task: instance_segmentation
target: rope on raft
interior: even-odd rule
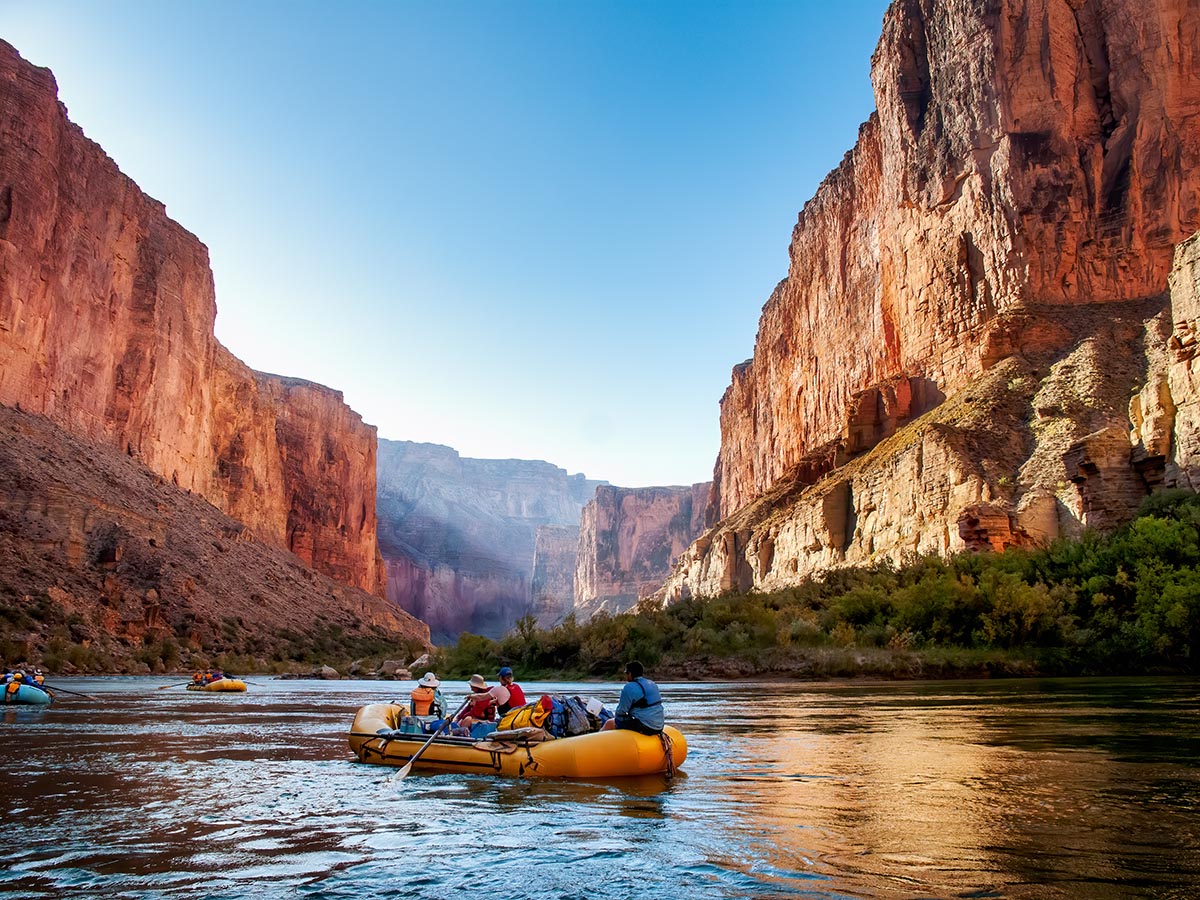
[[[675,766],[673,756],[673,742],[670,736],[664,731],[659,733],[665,755],[666,765],[666,777],[669,779],[673,777],[675,773]]]

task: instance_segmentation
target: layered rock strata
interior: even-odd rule
[[[574,552],[551,552],[551,535],[543,537],[542,555],[537,557],[539,529],[550,527],[570,532],[555,543],[569,545],[578,528],[581,509],[599,483],[540,461],[471,459],[441,445],[382,440],[378,450],[379,538],[387,569],[387,596],[426,622],[439,642],[454,641],[463,631],[497,637],[508,631],[520,617],[532,614],[548,624],[551,610],[571,606],[570,585],[575,562]]]
[[[737,367],[721,405],[722,443],[715,474],[718,527],[690,548],[659,595],[668,598],[789,585],[831,567],[923,552],[1019,545],[1122,521],[1153,486],[1195,483],[1191,461],[1196,443],[1192,380],[1194,250],[1175,248],[1200,227],[1200,2],[1183,0],[1148,5],[1128,1],[897,0],[888,11],[871,69],[878,110],[860,130],[858,143],[805,206],[792,236],[789,272],[764,307],[752,360]]]
[[[51,74],[22,60],[12,46],[0,41],[0,404],[34,411],[84,439],[123,451],[184,490],[194,492],[248,526],[263,540],[291,550],[313,567],[345,583],[382,594],[383,574],[375,527],[375,430],[344,404],[340,393],[314,384],[253,372],[214,339],[215,302],[213,281],[205,245],[168,217],[162,204],[146,196],[67,116]]]
[[[329,648],[331,631],[346,639],[368,638],[395,649],[428,646],[429,628],[388,601],[314,571],[284,549],[262,540],[253,530],[116,449],[83,440],[38,415],[0,406],[0,657],[10,664],[54,660],[59,672],[75,667],[106,671],[135,671],[207,664],[222,654],[237,654],[265,670],[274,660]]]
[[[871,70],[878,110],[860,130],[858,143],[805,206],[792,236],[789,272],[764,307],[752,360],[737,368],[721,404],[722,445],[716,469],[718,517],[728,516],[782,482],[798,478],[810,483],[874,446],[1037,337],[1014,333],[1005,315],[1038,304],[1086,305],[1146,298],[1164,291],[1175,245],[1200,227],[1200,8],[1195,0],[1143,4],[1131,0],[1019,2],[1015,0],[897,0],[888,11]]]
[[[707,482],[685,487],[624,488],[605,486],[597,488],[595,496],[584,508],[580,524],[578,558],[576,569],[574,611],[579,620],[587,620],[598,612],[618,613],[630,609],[640,598],[650,595],[660,586],[678,557],[704,530],[704,518],[712,485]]]

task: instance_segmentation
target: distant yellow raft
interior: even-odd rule
[[[431,772],[475,773],[530,777],[600,779],[658,774],[668,772],[667,746],[675,769],[681,766],[687,757],[687,739],[676,729],[668,725],[664,732],[666,739],[626,730],[612,730],[530,744],[509,742],[499,733],[482,742],[467,738],[438,737],[417,761],[413,769]],[[372,704],[361,708],[356,715],[348,737],[350,747],[360,762],[389,766],[404,766],[429,738],[421,735],[379,736],[378,729],[395,729],[406,708],[393,704]]]
[[[245,692],[247,689],[245,682],[237,679],[227,678],[223,678],[206,684],[190,684],[185,687],[188,691],[238,692]]]

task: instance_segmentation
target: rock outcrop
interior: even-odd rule
[[[291,550],[318,570],[345,583],[382,595],[383,575],[375,528],[375,430],[344,404],[340,393],[314,384],[254,372],[230,354],[213,336],[216,302],[205,245],[167,216],[164,206],[146,195],[67,118],[51,74],[24,61],[11,46],[0,40],[0,403],[35,412],[86,440],[127,453],[180,488],[197,494],[248,526],[262,540]]]
[[[1200,234],[1180,246],[1171,278],[1171,335],[1151,362],[1151,375],[1140,394],[1131,401],[1130,417],[1133,424],[1134,461],[1139,470],[1153,472],[1161,465],[1163,482],[1200,490],[1200,359],[1200,246]]]
[[[737,367],[721,405],[722,444],[715,472],[717,527],[687,551],[659,596],[669,599],[736,589],[781,587],[830,567],[924,552],[1017,545],[1120,522],[1155,485],[1196,483],[1192,465],[1197,442],[1193,375],[1195,251],[1176,247],[1200,227],[1200,2],[1176,0],[1151,5],[1125,0],[990,0],[897,0],[888,11],[871,70],[878,110],[861,129],[857,144],[804,208],[792,237],[789,272],[764,307],[752,360]]]
[[[193,493],[178,487],[120,450],[81,439],[38,415],[0,405],[0,639],[0,658],[10,664],[41,661],[59,671],[147,671],[206,665],[229,653],[262,670],[282,659],[352,652],[362,642],[394,650],[404,646],[411,656],[428,645],[429,629],[387,600],[324,576]]]
[[[659,588],[678,557],[704,530],[704,517],[712,484],[707,482],[685,487],[622,488],[607,486],[597,488],[594,498],[584,507],[580,525],[578,558],[575,576],[574,612],[580,620],[586,620],[598,612],[616,613],[626,611]]]
[[[462,631],[496,637],[508,631],[520,617],[533,614],[545,622],[550,609],[570,606],[569,586],[575,555],[548,555],[550,536],[544,537],[535,597],[534,574],[539,529],[549,526],[577,534],[580,511],[599,483],[540,461],[471,459],[441,445],[382,440],[378,448],[379,538],[387,569],[387,596],[428,623],[437,642],[454,641]],[[571,535],[560,535],[556,543],[570,545]],[[566,588],[566,596],[551,593]]]

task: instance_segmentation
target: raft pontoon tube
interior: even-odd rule
[[[52,695],[46,690],[27,684],[18,684],[15,691],[11,690],[12,684],[2,686],[4,704],[49,705],[53,699]]]
[[[205,684],[188,684],[185,689],[192,691],[233,692],[244,692],[248,689],[244,681],[227,677]]]
[[[651,736],[628,730],[611,730],[531,743],[527,728],[516,732],[495,732],[482,741],[464,737],[438,736],[416,762],[414,769],[431,772],[476,773],[531,777],[601,779],[666,773],[682,765],[687,755],[687,740],[679,730],[667,725],[662,736]],[[350,747],[360,762],[389,766],[405,766],[429,738],[425,734],[393,734],[408,709],[398,704],[371,704],[358,710],[348,736]]]

